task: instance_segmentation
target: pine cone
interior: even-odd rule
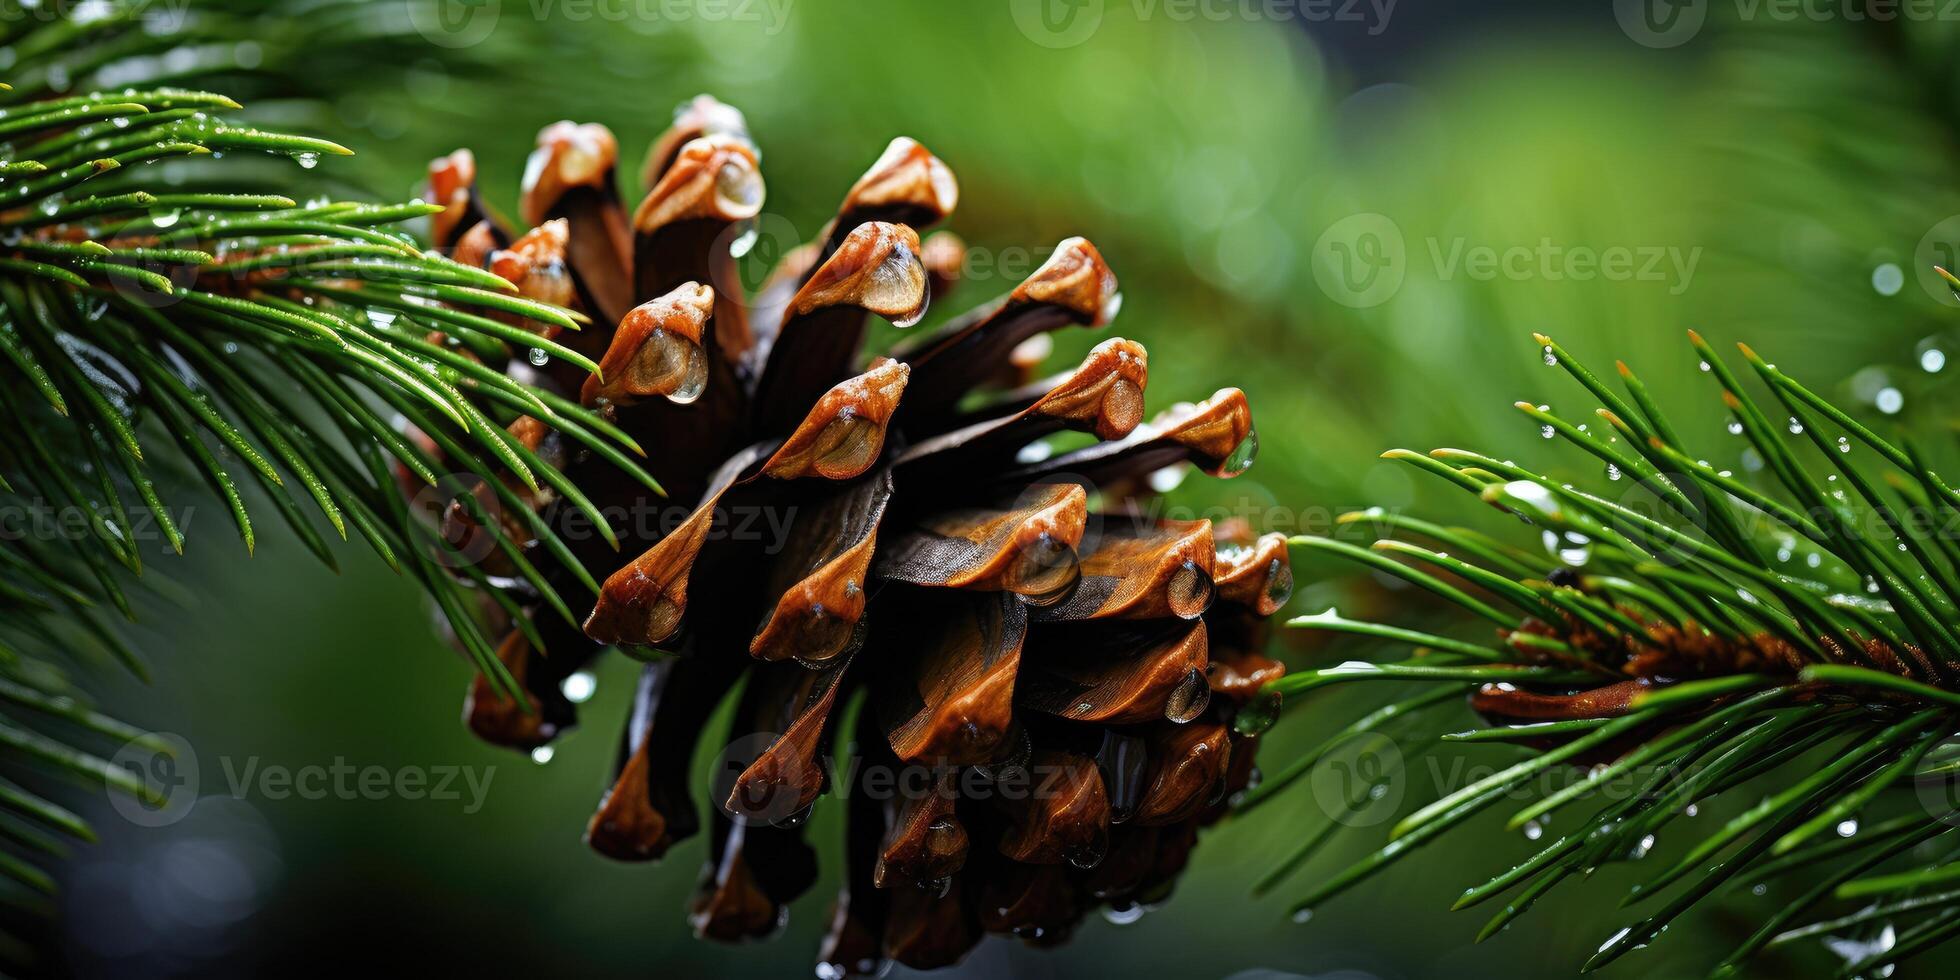
[[[465,709],[470,729],[495,744],[533,750],[576,721],[561,683],[608,645],[646,658],[613,782],[585,832],[592,848],[617,860],[652,860],[701,829],[688,767],[712,714],[743,678],[710,815],[710,858],[689,915],[698,934],[728,941],[771,934],[817,873],[803,817],[835,778],[848,799],[847,882],[822,953],[823,975],[872,974],[887,958],[920,968],[954,963],[987,931],[1053,944],[1101,903],[1125,915],[1164,898],[1221,799],[1252,781],[1262,685],[1284,670],[1262,654],[1265,622],[1292,589],[1284,538],[1243,526],[1150,518],[1151,475],[1188,466],[1227,478],[1249,466],[1256,443],[1244,394],[1232,388],[1144,421],[1145,349],[1129,339],[1105,339],[1073,370],[1035,381],[1049,330],[1104,326],[1119,308],[1116,280],[1093,244],[1073,237],[1015,289],[865,364],[858,351],[872,316],[908,327],[957,279],[964,246],[948,233],[917,236],[951,212],[959,192],[950,168],[913,140],[898,138],[857,183],[818,239],[788,251],[753,296],[738,281],[739,253],[764,200],[757,150],[738,111],[704,96],[686,105],[648,154],[645,197],[628,216],[616,189],[617,142],[603,126],[559,123],[545,129],[524,175],[521,237],[503,229],[477,196],[467,150],[434,162],[430,181],[438,242],[542,298],[585,312],[596,326],[552,338],[601,363],[602,377],[536,353],[495,366],[593,407],[650,451],[646,467],[670,496],[663,502],[603,457],[578,455],[546,426],[527,416],[508,427],[512,439],[557,465],[607,513],[624,551],[574,527],[581,509],[557,506],[562,488],[505,485],[560,532],[600,590],[580,635],[513,577],[511,556],[491,551],[484,571],[505,589],[483,614],[507,631],[498,654],[527,695],[522,706],[479,677]],[[484,486],[445,514],[449,540],[469,540],[501,496]],[[862,698],[848,767],[827,766],[845,703]],[[492,517],[537,551],[531,514]],[[680,504],[692,510],[651,530],[632,515]],[[1045,437],[1070,429],[1085,447],[1045,456]]]

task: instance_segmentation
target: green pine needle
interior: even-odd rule
[[[1519,829],[1560,808],[1594,806],[1572,831],[1457,900],[1458,909],[1513,894],[1476,937],[1481,942],[1514,923],[1557,883],[1647,853],[1663,826],[1732,792],[1746,802],[1718,822],[1668,837],[1681,849],[1626,900],[1666,899],[1655,913],[1611,937],[1583,968],[1596,969],[1648,943],[1727,882],[1807,871],[1825,879],[1776,913],[1719,968],[1729,972],[1765,946],[1876,921],[1919,916],[1893,949],[1853,968],[1862,973],[1960,936],[1960,902],[1934,888],[1960,883],[1960,864],[1908,865],[1910,846],[1944,833],[1960,814],[1942,813],[1913,790],[1960,774],[1960,632],[1960,550],[1933,529],[1960,510],[1960,495],[1936,476],[1913,447],[1884,438],[1743,347],[1741,354],[1770,400],[1753,395],[1702,336],[1689,339],[1739,432],[1763,458],[1765,479],[1741,478],[1697,461],[1631,370],[1619,364],[1620,394],[1549,337],[1534,335],[1542,354],[1597,398],[1605,428],[1594,432],[1530,402],[1516,403],[1529,420],[1655,502],[1635,510],[1624,493],[1604,493],[1464,449],[1386,452],[1535,527],[1552,556],[1538,557],[1495,536],[1372,509],[1343,516],[1339,525],[1385,536],[1368,547],[1329,538],[1295,537],[1295,547],[1397,577],[1462,611],[1498,642],[1346,618],[1331,610],[1286,625],[1416,649],[1411,661],[1346,663],[1288,674],[1269,685],[1296,705],[1312,690],[1358,681],[1434,685],[1428,705],[1462,695],[1467,682],[1493,712],[1521,697],[1538,707],[1476,731],[1439,733],[1423,744],[1512,742],[1528,756],[1419,805],[1390,828],[1386,845],[1323,881],[1291,907],[1307,909],[1353,887],[1559,767],[1586,765],[1585,775],[1513,813],[1508,826]],[[1262,893],[1294,873],[1325,844],[1342,815],[1330,812],[1258,885]],[[1330,751],[1318,748],[1240,802],[1243,810],[1298,784]],[[1882,905],[1804,926],[1799,918],[1825,902],[1874,898]],[[1338,738],[1381,724],[1378,711]],[[1603,792],[1630,779],[1639,786],[1631,795]]]
[[[315,136],[267,131],[229,118],[240,103],[221,94],[149,84],[84,89],[103,73],[249,22],[209,15],[167,29],[129,16],[136,5],[115,5],[88,23],[27,17],[6,28],[12,86],[0,85],[0,402],[14,437],[0,444],[0,493],[30,512],[75,516],[74,524],[0,541],[0,758],[36,775],[34,789],[0,782],[0,875],[41,891],[54,879],[21,855],[51,851],[27,826],[91,840],[86,823],[40,795],[39,779],[66,774],[158,803],[142,774],[107,761],[123,745],[168,753],[170,744],[88,707],[67,668],[116,661],[147,679],[145,666],[100,615],[103,608],[133,619],[151,597],[124,587],[152,556],[198,546],[174,515],[199,481],[224,503],[247,555],[267,543],[262,509],[275,510],[298,544],[335,570],[350,529],[387,565],[414,580],[452,622],[462,646],[503,694],[519,693],[478,618],[484,596],[509,601],[476,567],[449,568],[436,558],[450,545],[402,499],[396,473],[451,494],[434,506],[462,505],[518,576],[570,623],[574,608],[550,583],[564,578],[596,593],[597,584],[520,492],[549,492],[593,518],[618,548],[596,506],[562,472],[505,430],[522,416],[539,417],[657,493],[640,464],[646,452],[605,419],[570,400],[516,382],[483,362],[538,350],[596,374],[598,364],[546,334],[588,325],[587,316],[524,298],[503,278],[427,250],[401,225],[442,210],[428,203],[311,202],[254,187],[184,190],[150,163],[191,159],[215,182],[243,155],[290,158],[305,166],[353,151]],[[466,487],[442,482],[445,471],[472,472],[542,546],[533,554]],[[438,448],[433,454],[396,430],[405,418]]]

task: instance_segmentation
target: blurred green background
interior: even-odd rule
[[[1229,483],[1187,480],[1177,502],[1248,515],[1271,530],[1328,531],[1333,514],[1362,507],[1415,508],[1506,532],[1502,519],[1378,453],[1393,446],[1463,445],[1579,479],[1601,479],[1597,464],[1541,439],[1514,400],[1581,409],[1577,387],[1544,365],[1531,333],[1545,331],[1599,369],[1630,361],[1713,461],[1746,469],[1682,332],[1693,326],[1722,347],[1741,339],[1875,424],[1944,434],[1954,422],[1941,363],[1956,304],[1926,280],[1960,238],[1955,23],[1846,16],[1863,5],[1818,4],[1790,17],[1727,2],[1668,5],[1541,3],[1250,4],[1172,0],[701,0],[491,0],[475,9],[388,1],[337,13],[280,67],[304,79],[308,44],[369,65],[369,81],[319,100],[259,97],[247,111],[357,147],[306,177],[377,198],[415,195],[428,157],[470,145],[495,203],[513,213],[521,165],[538,128],[560,118],[607,123],[620,137],[628,196],[644,149],[683,98],[707,91],[744,109],[762,150],[771,212],[811,234],[893,135],[915,136],[954,167],[963,192],[951,226],[977,248],[973,275],[934,316],[1001,293],[1058,239],[1081,233],[1098,244],[1124,284],[1118,332],[1148,345],[1157,406],[1235,384],[1249,393],[1264,447],[1253,471]],[[771,944],[729,949],[692,940],[681,915],[702,854],[698,838],[653,867],[608,864],[578,840],[605,782],[634,667],[608,660],[577,730],[545,765],[478,745],[457,721],[469,669],[436,638],[418,592],[355,545],[334,576],[271,534],[247,562],[213,503],[193,516],[185,574],[200,604],[140,630],[161,680],[111,691],[121,716],[187,738],[207,797],[183,821],[151,830],[101,815],[106,838],[69,869],[65,952],[79,974],[233,974],[334,967],[611,975],[806,974],[836,879],[837,800],[820,803],[812,835],[826,843],[826,876]],[[1284,899],[1381,840],[1380,826],[1350,833],[1269,899],[1248,899],[1248,884],[1320,815],[1305,786],[1260,814],[1210,831],[1169,904],[1129,927],[1092,920],[1066,948],[1042,953],[990,939],[957,976],[1230,975],[1250,969],[1334,979],[1567,975],[1628,919],[1613,887],[1567,887],[1507,934],[1472,947],[1481,916],[1445,912],[1456,893],[1528,853],[1528,841],[1483,822],[1294,925]],[[225,767],[333,765],[495,767],[480,810],[462,801],[229,798]],[[1742,893],[1711,905],[1609,974],[1700,975],[1775,901]],[[1328,608],[1417,620],[1440,614],[1424,600],[1341,568],[1304,565],[1292,614]],[[1261,751],[1267,769],[1372,705],[1376,692],[1337,689],[1295,706]],[[1833,965],[1810,948],[1761,964],[1768,973]],[[1362,655],[1286,639],[1294,663]],[[1060,335],[1055,363],[1070,363],[1103,334]],[[1885,388],[1904,395],[1895,413],[1872,404]]]

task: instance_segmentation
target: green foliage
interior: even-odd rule
[[[1293,673],[1271,686],[1288,696],[1363,681],[1441,685],[1371,714],[1248,795],[1241,808],[1255,807],[1305,777],[1347,737],[1433,710],[1472,690],[1497,727],[1441,737],[1445,742],[1521,742],[1518,760],[1420,807],[1393,824],[1387,844],[1298,899],[1295,910],[1310,909],[1564,766],[1591,767],[1510,815],[1509,828],[1533,826],[1563,808],[1604,803],[1529,859],[1462,894],[1457,909],[1512,895],[1478,938],[1495,935],[1565,878],[1586,876],[1602,864],[1646,857],[1658,833],[1723,793],[1761,800],[1719,823],[1674,828],[1689,846],[1631,891],[1625,903],[1652,909],[1603,944],[1585,968],[1595,969],[1655,940],[1678,916],[1722,887],[1803,868],[1823,878],[1766,920],[1719,968],[1729,972],[1766,946],[1808,936],[1896,928],[1896,938],[1852,957],[1845,975],[1868,975],[1960,933],[1955,851],[1914,851],[1960,825],[1949,789],[1960,719],[1959,666],[1960,547],[1952,535],[1960,494],[1930,469],[1914,444],[1889,441],[1742,346],[1743,361],[1769,397],[1759,395],[1698,335],[1689,335],[1757,474],[1739,476],[1695,458],[1632,370],[1620,364],[1623,395],[1543,335],[1542,351],[1601,404],[1584,422],[1519,402],[1547,439],[1561,439],[1597,460],[1610,491],[1567,484],[1510,461],[1458,449],[1383,454],[1448,481],[1537,530],[1551,559],[1470,528],[1446,527],[1373,508],[1343,517],[1380,535],[1370,549],[1322,536],[1294,538],[1295,546],[1349,559],[1443,598],[1496,628],[1494,643],[1348,619],[1332,610],[1291,620],[1293,628],[1368,636],[1417,648],[1413,659],[1384,663],[1357,662]],[[1879,905],[1800,926],[1822,902],[1877,897]],[[1281,881],[1325,842],[1313,834],[1260,885]],[[1518,688],[1549,696],[1512,715]]]
[[[460,644],[497,684],[516,689],[472,615],[478,582],[457,576],[426,509],[478,505],[471,482],[443,479],[457,467],[511,499],[493,464],[533,491],[543,484],[576,497],[565,477],[505,431],[517,415],[532,415],[637,473],[621,449],[640,451],[605,421],[575,404],[510,380],[477,358],[537,350],[596,371],[596,366],[544,336],[545,328],[579,329],[579,317],[517,296],[512,283],[421,248],[396,226],[439,209],[426,204],[371,205],[222,190],[229,163],[204,171],[162,165],[223,155],[271,155],[307,168],[349,150],[328,141],[230,122],[238,103],[220,94],[154,85],[64,92],[66,81],[145,75],[151,51],[195,39],[210,18],[161,32],[128,15],[142,5],[109,5],[89,22],[16,17],[3,27],[19,85],[0,98],[0,410],[10,433],[0,441],[0,500],[10,521],[0,539],[0,765],[25,777],[25,786],[0,780],[0,875],[21,892],[48,892],[54,881],[31,857],[61,852],[44,833],[90,840],[87,824],[49,798],[48,776],[65,775],[143,797],[155,795],[140,776],[104,759],[120,742],[167,754],[171,745],[87,708],[80,678],[110,660],[147,677],[147,666],[119,635],[116,619],[134,619],[156,584],[145,552],[182,553],[189,544],[185,483],[202,482],[222,503],[248,554],[269,511],[324,564],[337,565],[330,537],[360,537],[384,562],[425,589],[451,620]],[[523,577],[569,620],[569,606],[490,520],[495,546],[511,554]],[[569,550],[540,522],[546,551],[569,558]],[[421,446],[396,430],[404,418],[434,443]],[[401,488],[424,488],[410,506]]]

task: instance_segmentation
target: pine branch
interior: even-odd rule
[[[1960,824],[1914,786],[1946,786],[1960,723],[1959,552],[1948,532],[1960,493],[1928,468],[1915,446],[1885,439],[1740,344],[1755,390],[1700,337],[1689,338],[1731,413],[1730,432],[1746,439],[1761,478],[1719,470],[1693,456],[1629,367],[1619,364],[1624,396],[1542,334],[1542,351],[1601,404],[1585,424],[1525,402],[1518,405],[1547,438],[1566,441],[1603,464],[1609,489],[1589,489],[1462,449],[1384,453],[1445,479],[1540,532],[1550,561],[1475,531],[1370,510],[1344,516],[1344,525],[1371,525],[1381,537],[1369,549],[1327,538],[1295,537],[1294,546],[1339,556],[1406,580],[1495,625],[1490,641],[1345,619],[1332,610],[1291,620],[1293,628],[1357,634],[1416,648],[1411,660],[1350,663],[1287,675],[1268,689],[1286,695],[1361,681],[1439,684],[1395,713],[1406,719],[1464,695],[1493,728],[1444,737],[1446,741],[1515,741],[1529,753],[1520,762],[1426,804],[1393,826],[1388,844],[1299,898],[1295,910],[1311,909],[1562,766],[1586,766],[1573,782],[1510,815],[1513,830],[1582,803],[1599,808],[1525,862],[1464,893],[1458,909],[1519,889],[1478,938],[1493,936],[1559,882],[1608,862],[1646,856],[1656,831],[1714,796],[1745,784],[1762,787],[1760,802],[1692,835],[1690,848],[1626,896],[1652,909],[1602,945],[1585,969],[1596,969],[1654,940],[1676,918],[1724,885],[1810,865],[1830,878],[1791,901],[1720,966],[1729,972],[1765,945],[1877,921],[1921,923],[1846,972],[1864,974],[1931,948],[1952,935],[1952,898],[1931,892],[1958,879],[1951,863],[1865,875]],[[1798,921],[1829,900],[1877,896],[1886,910],[1805,926]],[[1249,794],[1241,809],[1270,798],[1311,771],[1325,747]],[[1640,786],[1631,796],[1606,791],[1628,776]],[[1289,858],[1262,888],[1301,865]]]
[[[442,210],[419,202],[377,205],[190,188],[222,185],[231,163],[186,173],[152,164],[245,155],[288,158],[304,168],[351,151],[329,141],[231,122],[237,103],[218,93],[153,85],[61,94],[64,81],[145,75],[154,54],[218,30],[208,15],[163,31],[145,27],[137,5],[105,5],[86,21],[20,18],[5,25],[17,86],[0,97],[0,407],[11,432],[0,444],[0,496],[13,516],[53,515],[54,525],[15,527],[0,537],[0,763],[33,774],[32,789],[0,782],[0,814],[58,836],[92,839],[87,824],[43,795],[42,775],[61,772],[155,804],[156,789],[106,758],[121,743],[168,754],[168,743],[91,710],[72,675],[113,659],[145,678],[148,667],[120,638],[115,620],[135,618],[144,597],[131,589],[156,542],[179,554],[190,544],[178,505],[188,478],[222,499],[247,555],[262,537],[266,509],[329,568],[337,567],[332,538],[360,537],[386,563],[427,590],[496,691],[519,690],[472,614],[482,595],[509,602],[466,562],[448,560],[460,546],[502,549],[528,593],[572,619],[553,581],[597,589],[550,526],[528,528],[574,575],[548,580],[494,520],[468,543],[443,539],[431,517],[456,507],[482,516],[483,498],[514,495],[504,479],[582,499],[562,473],[505,430],[521,417],[539,419],[648,484],[633,459],[641,451],[600,416],[484,366],[520,354],[596,374],[597,365],[549,336],[584,325],[585,317],[524,297],[504,278],[421,247],[399,225]],[[54,882],[37,862],[58,851],[10,837],[0,848],[0,878],[41,893]],[[407,419],[428,444],[403,437],[396,420]]]

